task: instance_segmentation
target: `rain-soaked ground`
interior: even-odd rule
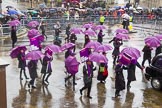
[[[36,89],[29,90],[27,85],[29,80],[27,82],[25,79],[21,81],[19,79],[19,74],[18,63],[17,59],[11,59],[9,55],[11,48],[11,43],[9,40],[4,42],[3,46],[0,42],[0,57],[6,61],[10,64],[7,68],[6,76],[7,88],[7,104],[8,108],[162,108],[162,92],[153,90],[150,84],[150,82],[146,82],[143,80],[142,73],[137,67],[136,72],[136,78],[137,80],[131,83],[131,87],[130,91],[124,90],[120,93],[122,95],[117,99],[113,99],[115,90],[114,87],[114,72],[112,66],[112,59],[111,55],[112,51],[110,51],[106,54],[109,60],[108,65],[109,70],[109,75],[107,79],[105,84],[102,84],[97,81],[97,71],[94,72],[94,76],[93,81],[91,93],[92,99],[88,99],[86,96],[86,90],[81,97],[79,90],[83,87],[83,81],[82,68],[83,64],[80,64],[79,71],[76,75],[76,80],[77,86],[76,84],[74,89],[72,83],[71,79],[67,84],[67,88],[65,85],[64,78],[66,77],[64,65],[64,53],[59,54],[58,56],[54,55],[54,58],[52,62],[52,66],[53,72],[49,80],[50,84],[47,86],[43,86],[41,83],[41,76],[40,72],[41,66],[40,62],[38,62],[38,68],[37,70],[39,77],[36,81]],[[136,47],[141,51],[144,45],[143,39],[144,39],[143,35],[144,35],[143,31],[138,30],[138,33],[130,34],[131,39],[128,41],[124,41],[121,49],[128,46]],[[28,45],[27,38],[18,39],[18,45]],[[77,42],[83,43],[83,36],[78,36]],[[106,34],[104,41],[105,44],[111,39]],[[51,42],[52,38],[48,38],[47,42],[43,43],[45,45]],[[127,71],[124,71],[125,81],[127,81]],[[4,0],[6,5],[14,2],[9,2],[9,0]],[[77,53],[77,58],[80,62],[79,54]],[[139,59],[140,64],[142,60],[142,56]],[[28,76],[29,78],[28,70],[26,69]],[[76,52],[80,51],[78,48]],[[147,61],[145,65],[148,65]],[[154,51],[153,54],[154,56]],[[141,54],[142,55],[142,51]]]

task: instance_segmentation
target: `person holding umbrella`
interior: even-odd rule
[[[149,64],[151,63],[151,52],[153,49],[149,46],[146,44],[142,50],[144,53],[143,52],[143,57],[142,66],[145,67],[144,64],[147,59]]]
[[[97,41],[102,44],[103,39],[103,35],[104,36],[106,35],[104,34],[105,35],[102,34],[103,32],[101,29],[98,34],[98,37]]]
[[[43,62],[42,62],[42,69],[41,69],[41,72],[43,74],[43,78],[42,78],[42,84],[47,84],[45,83],[45,80],[47,83],[50,83],[48,82],[48,79],[51,74],[52,71],[52,68],[51,68],[51,62],[54,59],[52,58],[52,51],[48,50],[45,51],[45,56],[44,55]],[[48,75],[47,74],[48,74]],[[46,76],[47,75],[47,76]]]
[[[29,89],[31,85],[33,87],[31,88],[36,88],[34,85],[35,79],[38,77],[37,72],[37,60],[30,60],[28,64],[28,67],[31,80],[30,80],[28,85]]]
[[[113,61],[113,65],[117,64],[116,63],[116,60],[120,52],[120,46],[123,44],[121,40],[121,43],[120,40],[115,37],[113,39],[109,41],[109,43],[113,42],[114,49],[112,54],[114,59]]]
[[[23,71],[25,78],[28,79],[28,78],[25,71],[26,63],[25,55],[25,51],[22,49],[21,49],[17,57],[17,58],[19,62],[18,66],[20,69],[20,80],[23,80],[22,75],[22,71]]]
[[[15,44],[17,41],[17,39],[16,28],[17,27],[13,26],[11,28],[11,36],[12,44],[12,48],[14,48]]]
[[[67,37],[65,39],[65,43],[66,41],[69,42],[70,35],[70,31],[71,27],[70,23],[69,23],[66,28],[66,33]]]
[[[85,35],[85,39],[84,46],[85,49],[86,44],[91,41],[90,40],[90,39],[88,35]]]

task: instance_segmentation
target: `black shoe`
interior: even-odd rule
[[[80,93],[82,96],[82,90],[80,88]]]
[[[22,76],[20,79],[21,80],[23,80]]]
[[[122,95],[118,94],[115,94],[115,98],[117,98],[117,97]]]
[[[49,83],[46,79],[45,81],[49,84]]]
[[[77,85],[77,83],[73,83],[73,85]]]
[[[29,79],[27,76],[26,79]]]
[[[90,96],[86,96],[91,99],[93,98]]]
[[[30,88],[30,84],[28,84],[28,88]]]
[[[37,87],[33,86],[31,87],[34,89]]]

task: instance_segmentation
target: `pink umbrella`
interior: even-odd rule
[[[140,56],[140,51],[138,49],[131,47],[127,47],[125,48],[121,51],[120,55],[125,54],[123,53],[130,55],[131,58],[135,58],[138,59],[141,55]]]
[[[93,41],[91,41],[87,43],[85,47],[86,48],[90,48],[95,49],[101,45],[99,42]]]
[[[18,20],[13,20],[9,22],[9,25],[12,26],[18,26],[22,23]]]
[[[44,56],[42,52],[37,50],[34,50],[30,52],[25,55],[25,58],[28,60],[38,60]]]
[[[39,24],[39,22],[37,21],[32,21],[28,23],[27,26],[32,28],[36,28]]]
[[[61,50],[63,51],[67,49],[75,46],[75,44],[71,43],[67,43],[61,46]]]
[[[46,50],[50,50],[54,53],[58,53],[62,52],[60,47],[58,45],[50,44],[51,45],[47,45],[44,49]]]
[[[92,24],[88,23],[89,24],[85,24],[81,27],[84,28],[91,28],[92,26]]]
[[[96,38],[96,33],[91,29],[87,29],[89,30],[86,30],[82,33],[89,36],[95,36]]]
[[[125,29],[118,29],[114,32],[119,33],[129,33],[129,31]]]
[[[97,30],[102,30],[107,28],[103,25],[98,25],[94,28]]]
[[[97,47],[95,51],[96,52],[104,52],[114,49],[109,45],[101,45]]]
[[[39,31],[35,29],[32,29],[28,31],[28,36],[29,38],[33,38],[35,36],[40,35]]]
[[[11,58],[17,58],[17,57],[21,50],[27,51],[25,50],[27,50],[26,46],[17,46],[13,48],[10,53]]]
[[[74,75],[75,74],[78,72],[79,64],[80,64],[77,60],[75,56],[69,56],[65,61],[65,66],[67,70],[67,72]]]
[[[131,38],[127,35],[129,34],[117,33],[116,36],[116,38],[123,40],[127,40]]]
[[[89,55],[89,60],[94,62],[101,63],[108,63],[108,59],[106,58],[107,57],[102,54],[100,54],[96,52]]]
[[[32,38],[33,39],[39,40],[39,42],[43,42],[44,40],[44,36],[42,35],[37,35]]]
[[[154,36],[157,37],[155,38],[162,40],[162,34],[158,34]]]
[[[160,40],[155,37],[151,36],[146,38],[145,39],[145,44],[151,47],[156,47],[160,46]]]
[[[78,34],[82,33],[82,30],[78,28],[72,28],[70,31],[71,33]]]

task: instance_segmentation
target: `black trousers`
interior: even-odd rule
[[[151,58],[147,58],[147,59],[143,59],[142,64],[143,67],[145,62],[147,60],[148,60],[149,64],[151,63]]]
[[[44,73],[42,81],[44,84],[44,81],[47,81],[48,83],[48,79],[51,75],[51,71],[50,73]],[[47,74],[47,78],[46,76]]]
[[[34,86],[35,78],[32,78],[29,82],[30,85]]]
[[[75,84],[75,75],[69,75],[69,76],[65,78],[65,82],[68,81],[72,76],[73,78],[73,84]]]
[[[20,80],[22,77],[22,70],[26,79],[27,79],[27,76],[25,70],[26,69],[21,68],[20,71]]]
[[[90,96],[91,89],[91,85],[84,85],[84,87],[80,90],[82,91],[86,89],[88,89],[87,94],[87,96]]]

